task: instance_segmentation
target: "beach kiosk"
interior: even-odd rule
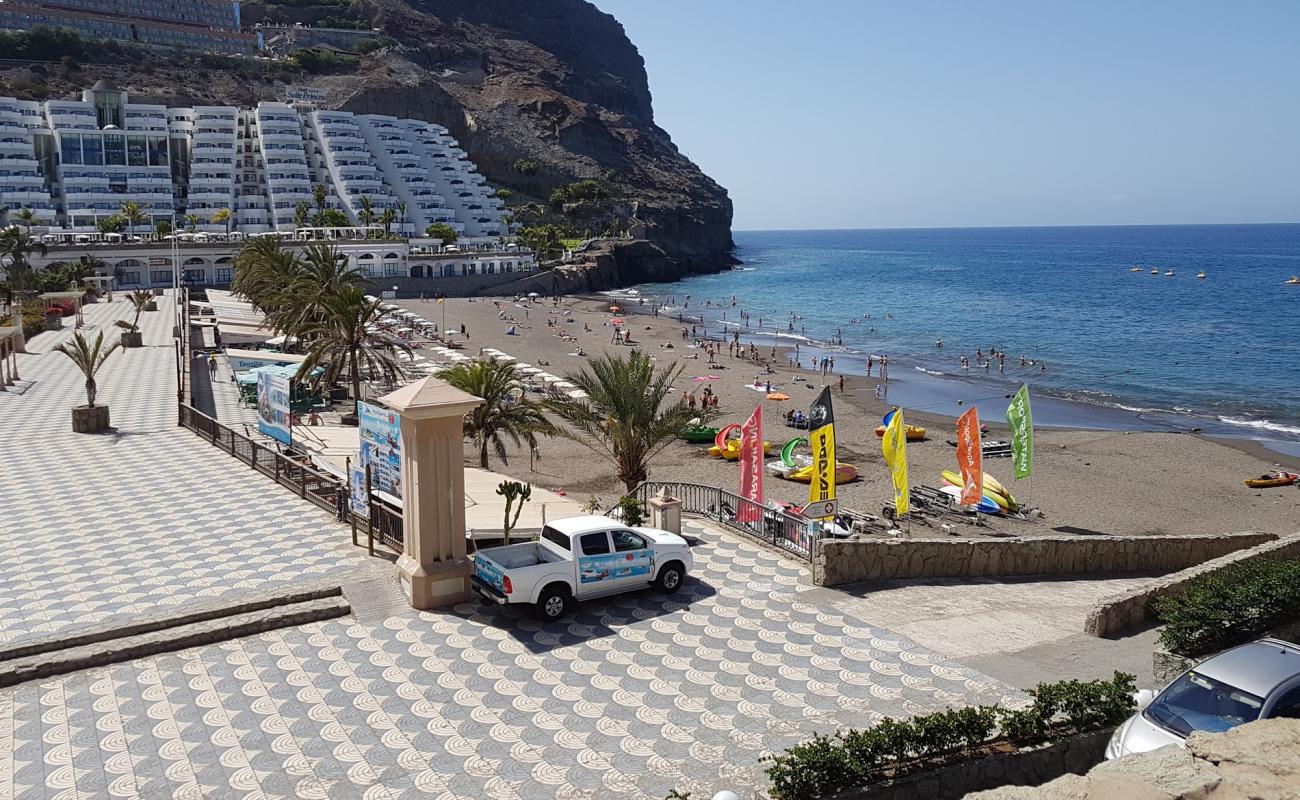
[[[47,315],[56,302],[72,302],[75,310],[74,325],[76,329],[80,329],[84,324],[82,313],[82,305],[84,297],[84,291],[67,291],[63,292],[48,292],[38,295],[38,299],[42,301]]]

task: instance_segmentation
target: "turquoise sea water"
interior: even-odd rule
[[[741,232],[735,234],[742,267],[727,273],[638,288],[642,296],[659,296],[666,313],[703,317],[714,331],[734,329],[740,308],[750,313],[749,327],[741,332],[758,342],[822,344],[859,370],[866,354],[889,354],[891,363],[891,401],[928,410],[959,413],[955,400],[993,397],[1023,381],[1040,397],[1082,401],[1091,409],[1110,409],[1144,427],[1202,428],[1207,433],[1300,442],[1300,288],[1283,282],[1300,271],[1300,225],[1226,225],[1052,228]],[[1005,375],[976,366],[975,352],[993,347],[1007,353]],[[1070,425],[1094,412],[1082,410],[1054,422]],[[1020,355],[1048,366],[1019,366]],[[959,367],[960,355],[969,355],[971,369]],[[831,345],[838,331],[843,346]]]

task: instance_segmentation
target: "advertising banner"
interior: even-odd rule
[[[826,386],[821,392],[810,409],[809,418],[809,441],[812,449],[814,473],[810,482],[809,502],[814,503],[835,499],[835,469],[836,463],[834,421],[830,387]]]
[[[976,407],[972,407],[957,419],[957,456],[963,484],[960,502],[966,505],[978,505],[983,497],[982,448],[979,419]]]
[[[364,468],[359,468],[354,466],[349,477],[350,491],[350,505],[352,510],[362,516],[369,516],[369,499],[366,487]]]
[[[258,400],[258,428],[259,432],[285,444],[291,444],[290,389],[290,380],[287,376],[274,375],[263,372],[258,374],[257,394]]]
[[[763,480],[763,450],[762,409],[761,404],[741,427],[740,472],[740,484],[738,494],[754,504],[743,504],[737,509],[736,518],[737,522],[755,522],[761,519],[764,499]]]
[[[1033,433],[1031,409],[1027,384],[1022,386],[1014,397],[1006,413],[1006,418],[1011,430],[1011,450],[1015,479],[1028,478],[1032,473]]]
[[[883,455],[891,471],[896,512],[898,516],[906,514],[910,507],[909,480],[906,459],[906,428],[904,423],[902,410],[899,409],[892,414],[882,439]]]
[[[579,577],[581,583],[586,584],[607,581],[619,581],[640,577],[648,579],[651,574],[652,564],[652,550],[648,549],[579,557]]]
[[[360,442],[360,457],[361,467],[370,466],[372,489],[401,498],[401,447],[400,418],[397,413],[383,407],[362,402],[358,407]]]

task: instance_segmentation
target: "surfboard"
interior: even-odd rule
[[[986,495],[981,500],[975,507],[979,512],[989,514],[996,514],[1001,512],[1001,506],[990,497]],[[961,492],[961,487],[949,485],[941,487],[941,491],[955,499],[960,500]]]

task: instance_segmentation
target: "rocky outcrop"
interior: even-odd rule
[[[685,273],[682,263],[670,257],[655,244],[641,239],[621,242],[605,241],[597,243],[579,255],[575,263],[528,275],[516,281],[493,287],[490,293],[504,295],[537,291],[542,294],[581,294],[603,291],[643,282],[667,282],[680,279]]]
[[[1125,757],[1099,765],[1084,775],[1067,775],[1034,788],[1010,786],[966,795],[966,800],[1114,800],[1118,798],[1140,800],[1300,800],[1300,719],[1274,719],[1254,722],[1220,734],[1196,733],[1189,738],[1186,749],[1171,745],[1149,753]]]

